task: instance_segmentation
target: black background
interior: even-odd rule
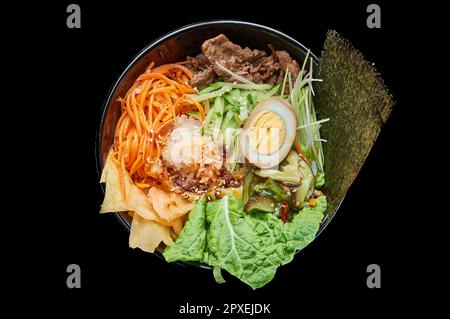
[[[258,3],[236,3],[219,1],[178,3],[167,1],[154,1],[92,4],[86,1],[78,1],[81,7],[82,29],[67,29],[66,24],[66,3],[40,5],[39,10],[43,15],[32,13],[31,17],[37,36],[28,36],[29,41],[38,40],[29,55],[40,72],[35,82],[41,93],[36,118],[41,124],[35,136],[46,139],[47,143],[30,143],[30,147],[37,156],[37,177],[46,182],[33,192],[43,207],[34,210],[40,222],[39,247],[24,261],[42,269],[37,275],[50,296],[49,300],[75,309],[93,304],[103,309],[142,309],[152,318],[161,318],[154,313],[163,310],[164,318],[182,318],[177,313],[179,306],[187,303],[220,305],[224,303],[272,303],[272,318],[300,318],[304,311],[364,314],[356,306],[363,306],[370,314],[383,314],[390,305],[399,310],[409,305],[397,299],[398,295],[414,296],[422,278],[416,277],[422,244],[419,233],[413,240],[406,234],[416,213],[408,202],[420,200],[415,186],[419,183],[411,174],[405,162],[417,156],[417,146],[422,142],[415,132],[414,115],[420,106],[411,90],[411,84],[417,80],[417,61],[421,58],[416,39],[425,39],[420,24],[408,7],[396,7],[380,1],[382,29],[368,29],[366,23],[368,2],[333,4],[314,2],[291,5],[286,2]],[[255,291],[230,276],[226,276],[227,284],[217,285],[208,270],[172,265],[155,256],[128,248],[128,233],[113,215],[98,215],[103,196],[100,185],[95,156],[95,139],[104,100],[117,77],[140,50],[156,38],[178,27],[195,22],[220,18],[239,19],[267,25],[291,35],[319,56],[327,29],[335,29],[352,42],[380,72],[397,103],[375,146],[337,214],[322,234],[289,264],[280,268],[274,280],[264,287]],[[82,289],[66,288],[66,266],[73,263],[81,265]],[[371,263],[380,264],[382,289],[368,289],[366,285],[366,267]],[[198,315],[185,318],[203,318]]]

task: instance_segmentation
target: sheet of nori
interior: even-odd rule
[[[324,80],[315,85],[316,94],[314,98],[315,106],[319,118],[330,118],[329,122],[323,124],[321,128],[321,137],[327,140],[327,143],[323,143],[324,151],[324,168],[326,175],[326,183],[324,188],[329,204],[329,212],[333,212],[342,199],[357,176],[378,136],[383,125],[387,120],[394,103],[393,97],[385,86],[379,73],[348,41],[344,39],[335,31],[328,31],[321,56],[319,60],[317,77]]]

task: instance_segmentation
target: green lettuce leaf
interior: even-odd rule
[[[188,221],[176,242],[165,251],[164,255],[168,261],[180,260],[185,261],[200,261],[208,264],[213,267],[216,280],[223,282],[220,271],[225,270],[255,289],[263,286],[273,279],[278,267],[291,261],[296,251],[301,250],[313,240],[318,230],[327,206],[326,200],[324,196],[317,198],[316,206],[305,208],[295,215],[290,223],[285,223],[271,213],[258,213],[250,214],[244,213],[242,206],[233,196],[227,195],[221,199],[212,201],[206,204],[197,204],[192,211]],[[198,249],[198,253],[193,253],[194,249]]]
[[[321,171],[320,171],[315,178],[315,188],[321,188],[325,183],[325,173]]]
[[[325,212],[327,208],[327,202],[325,196],[321,196],[316,199],[316,205],[313,207],[307,207],[301,210],[293,219],[290,223],[284,224],[288,229],[288,234],[289,238],[294,244],[296,251],[301,250],[313,241],[318,231]]]
[[[206,240],[205,213],[206,200],[204,195],[198,201],[190,213],[189,218],[177,239],[175,244],[167,247],[163,253],[164,257],[168,262],[179,261],[202,261],[204,252]]]

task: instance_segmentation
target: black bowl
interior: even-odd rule
[[[116,102],[117,98],[125,96],[126,92],[151,61],[155,62],[155,66],[185,60],[187,56],[194,56],[200,53],[201,44],[206,40],[222,33],[229,37],[231,41],[244,47],[247,46],[253,49],[268,51],[268,44],[272,44],[276,50],[285,50],[295,59],[300,62],[304,60],[308,49],[299,42],[285,34],[269,27],[249,22],[229,20],[219,20],[215,21],[201,22],[182,27],[167,34],[152,42],[135,56],[113,85],[104,103],[102,116],[96,140],[97,164],[99,177],[111,145],[113,144],[114,130],[120,114],[120,103]],[[129,232],[132,219],[125,213],[115,213],[119,220]],[[327,212],[317,235],[325,228],[338,208],[332,212]],[[314,54],[310,53],[315,63],[319,62]]]

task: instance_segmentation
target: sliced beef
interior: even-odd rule
[[[193,77],[190,84],[195,87],[201,89],[218,79],[228,82],[234,82],[236,80],[216,64],[218,63],[237,74],[255,83],[261,83],[276,84],[282,81],[286,68],[288,68],[292,74],[292,78],[295,79],[300,70],[298,63],[290,57],[286,51],[277,51],[270,55],[263,51],[257,50],[253,50],[247,47],[243,48],[233,43],[224,35],[222,34],[210,39],[204,42],[202,46],[202,53],[195,57],[188,57],[186,65],[193,73]]]
[[[202,71],[210,67],[212,65],[211,64],[208,58],[202,53],[201,53],[195,57],[187,57],[187,61],[185,65],[188,68],[192,71]]]
[[[204,70],[196,72],[193,73],[193,77],[191,81],[194,87],[197,87],[197,89],[201,89],[205,87],[214,82],[217,76],[213,68],[211,67]]]
[[[295,80],[300,72],[301,70],[300,66],[299,66],[298,62],[291,58],[288,52],[287,52],[283,50],[281,51],[276,51],[276,53],[279,63],[280,63],[283,75],[287,68],[291,74],[293,80]]]
[[[201,89],[214,82],[217,76],[210,62],[204,54],[200,54],[195,57],[187,57],[187,63],[184,65],[193,72],[193,77],[190,84],[194,87]]]
[[[210,61],[216,61],[224,63],[228,61],[236,60],[236,62],[243,62],[250,61],[266,56],[265,52],[257,50],[252,50],[247,47],[243,49],[240,46],[232,43],[225,35],[221,34],[206,41],[202,44],[202,51],[205,55]]]
[[[205,41],[202,46],[202,51],[212,64],[217,75],[226,81],[237,81],[233,78],[216,64],[216,62],[220,63],[224,67],[249,80],[256,83],[264,83],[273,73],[280,68],[275,65],[276,63],[273,56],[268,56],[264,51],[256,50],[251,50],[249,47],[243,48],[231,42],[225,35],[222,34],[214,38]]]

